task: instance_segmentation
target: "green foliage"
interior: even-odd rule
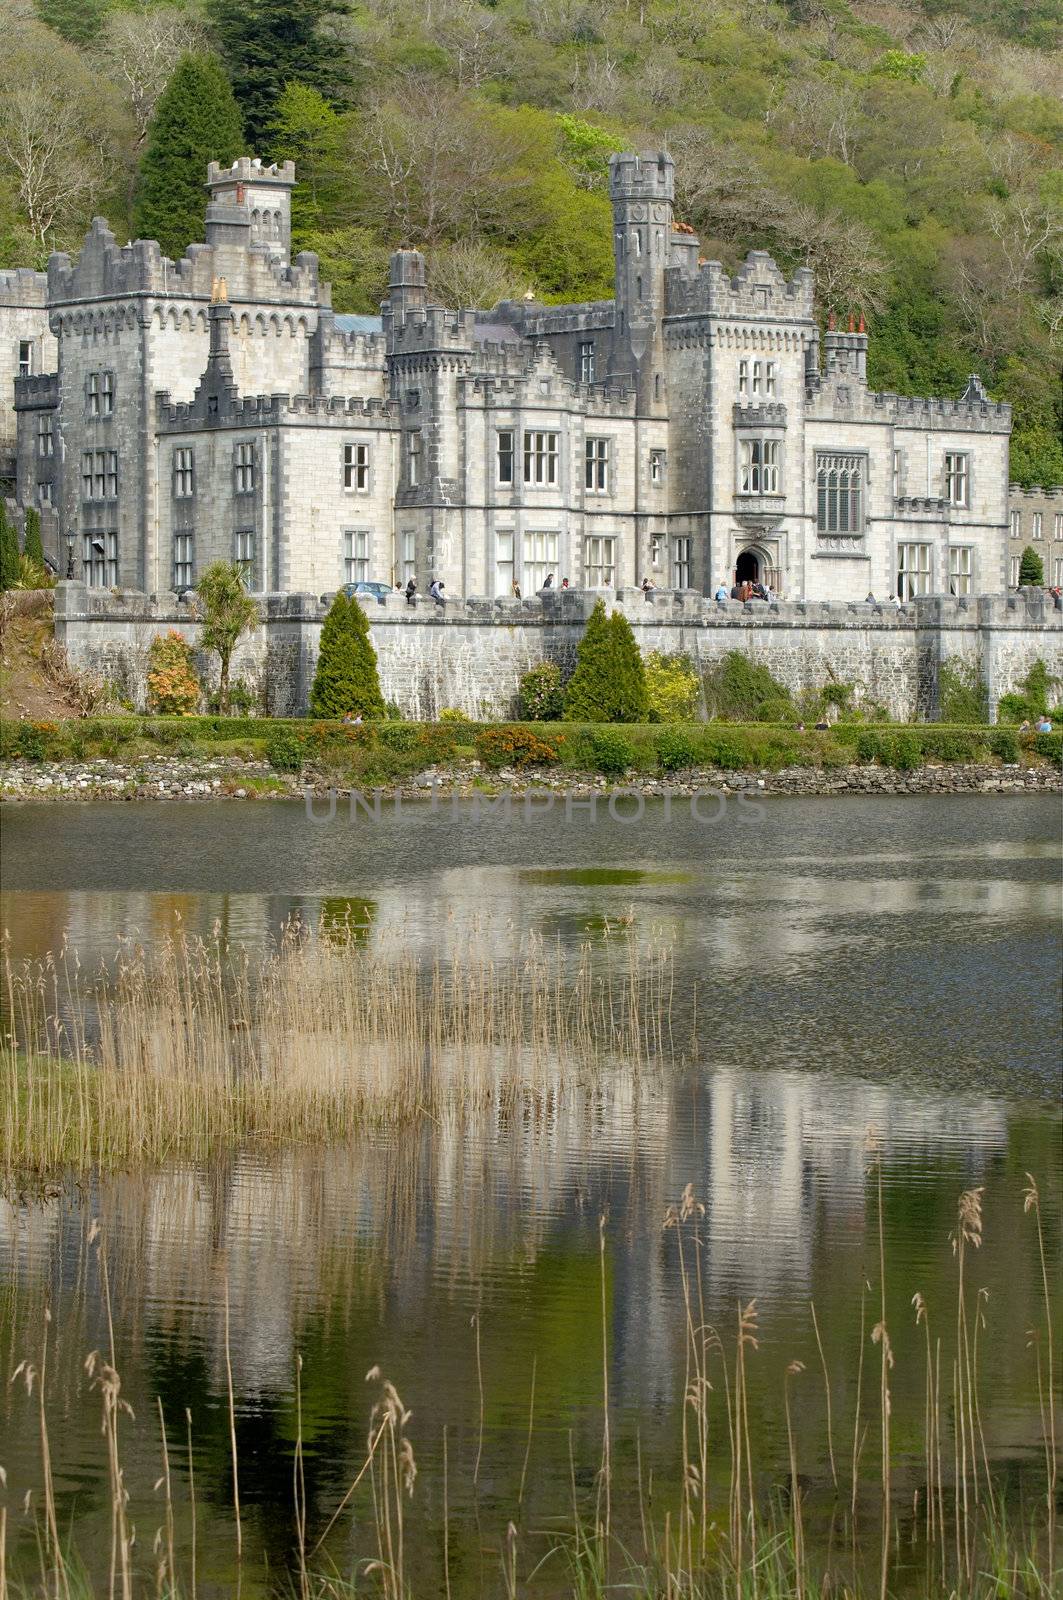
[[[35,10],[41,21],[71,43],[80,46],[91,44],[100,35],[109,7],[105,0],[35,0]]]
[[[47,737],[57,731],[54,724],[27,721],[19,724],[17,732],[16,745],[17,752],[23,759],[40,762],[47,758]]]
[[[322,629],[320,651],[310,698],[310,710],[315,716],[332,717],[348,714],[379,718],[384,716],[384,704],[378,677],[376,653],[371,642],[366,614],[357,599],[349,599],[341,589],[336,595]]]
[[[1019,586],[1042,586],[1044,582],[1044,570],[1042,558],[1029,544],[1021,553],[1019,575]]]
[[[877,73],[887,77],[915,83],[923,81],[929,60],[925,54],[914,54],[898,49],[889,49],[880,57],[873,70]]]
[[[1009,764],[1018,764],[1021,754],[1021,748],[1018,737],[1013,730],[1004,728],[993,729],[990,739],[990,750],[1003,762]]]
[[[941,665],[939,676],[939,711],[941,721],[947,723],[970,724],[984,724],[988,717],[988,690],[977,668],[966,662],[946,662]]]
[[[20,571],[20,555],[16,530],[9,520],[3,504],[0,500],[0,591],[16,587],[19,583]]]
[[[717,716],[736,721],[774,721],[791,719],[794,713],[792,700],[786,688],[775,680],[767,668],[754,662],[740,650],[727,653],[719,664],[706,673],[704,683],[706,702]]]
[[[700,699],[701,681],[687,656],[664,656],[657,652],[650,652],[645,658],[644,667],[648,700],[648,713],[651,721],[668,722],[690,721],[696,716]]]
[[[902,731],[892,735],[885,746],[883,754],[887,763],[895,769],[901,771],[915,770],[921,763],[922,752],[918,738],[912,732]]]
[[[620,612],[607,616],[603,600],[598,600],[577,651],[577,666],[565,692],[565,720],[591,722],[639,722],[645,718],[648,708],[645,674],[641,657],[630,625]]]
[[[164,253],[178,259],[189,243],[203,238],[205,199],[204,182],[209,161],[231,163],[245,148],[240,116],[229,81],[218,62],[211,56],[188,54],[179,62],[158,102],[148,132],[148,140],[140,166],[135,203],[135,228],[138,236],[157,239]]]
[[[621,733],[612,729],[596,729],[586,735],[585,746],[589,754],[590,766],[604,775],[614,777],[624,775],[636,762],[636,752],[632,742]]]
[[[687,731],[677,728],[668,728],[659,734],[656,741],[657,758],[661,769],[666,772],[688,770],[697,764],[699,756],[699,745],[695,738]]]
[[[285,729],[280,729],[270,734],[266,744],[266,757],[270,765],[277,771],[290,772],[301,772],[305,761],[305,750],[303,742],[297,734]]]
[[[207,10],[227,66],[251,146],[263,154],[283,91],[292,84],[317,91],[328,100],[341,99],[353,80],[347,55],[327,37],[323,24],[351,9],[345,0],[208,0]]]
[[[24,539],[23,547],[25,556],[29,558],[41,568],[45,566],[44,552],[41,537],[40,515],[34,507],[28,507],[25,513]]]
[[[1001,696],[998,705],[998,717],[1003,722],[1033,721],[1047,713],[1050,696],[1059,688],[1060,680],[1050,674],[1044,661],[1039,658],[1033,663],[1025,679],[1020,682],[1018,691]]]
[[[521,719],[525,721],[558,721],[562,718],[564,706],[564,693],[561,670],[555,662],[547,661],[531,669],[522,675],[519,682],[519,703]]]
[[[147,684],[149,702],[154,710],[166,714],[181,714],[194,710],[200,697],[200,685],[194,666],[191,648],[177,630],[171,630],[164,636],[155,636],[149,649]]]
[[[258,619],[258,605],[245,589],[240,569],[233,563],[215,562],[208,567],[196,583],[201,619],[200,643],[204,650],[217,654],[220,661],[219,712],[226,716],[230,709],[229,675],[231,656],[241,636],[256,627]]]

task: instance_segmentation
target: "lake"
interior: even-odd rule
[[[878,1317],[879,1177],[892,1367],[898,1586],[918,1593],[925,1334],[910,1303],[921,1292],[937,1337],[956,1325],[956,1262],[949,1242],[961,1190],[983,1187],[984,1241],[968,1267],[972,1289],[988,1288],[979,1353],[985,1452],[1019,1499],[1044,1465],[1028,1330],[1044,1317],[1036,1230],[1021,1203],[1026,1171],[1036,1174],[1051,1266],[1060,1254],[1060,834],[1056,797],[766,800],[761,807],[649,803],[640,819],[546,808],[475,815],[469,802],[311,821],[300,803],[92,804],[5,807],[1,910],[13,962],[70,945],[88,966],[110,959],[120,939],[152,945],[180,929],[265,951],[289,922],[357,926],[359,938],[446,962],[472,933],[515,960],[533,939],[610,963],[666,944],[672,951],[677,1052],[667,1063],[613,1063],[595,1077],[529,1104],[485,1107],[411,1128],[362,1130],[332,1149],[246,1151],[9,1198],[0,1208],[0,1371],[40,1358],[45,1306],[51,1310],[47,1387],[57,1511],[93,1573],[106,1570],[111,1507],[98,1397],[82,1364],[88,1351],[111,1349],[135,1420],[122,1418],[122,1462],[144,1571],[161,1518],[159,1402],[171,1451],[179,1548],[192,1538],[186,1440],[193,1440],[199,1595],[232,1593],[235,1553],[226,1351],[231,1362],[247,1594],[283,1592],[294,1569],[293,1463],[298,1436],[311,1545],[320,1537],[364,1458],[376,1365],[402,1395],[417,1466],[406,1561],[416,1594],[459,1594],[500,1593],[508,1538],[544,1593],[560,1592],[564,1517],[592,1488],[602,1448],[603,1300],[616,1520],[634,1540],[647,1507],[667,1504],[680,1458],[686,1338],[680,1232],[661,1225],[688,1182],[698,1203],[685,1246],[701,1263],[704,1311],[732,1353],[738,1306],[755,1299],[757,1346],[747,1352],[749,1425],[758,1493],[786,1482],[787,1436],[780,1396],[789,1381],[811,1536],[828,1543],[837,1475],[848,1508],[857,1381],[871,1434],[855,1433],[858,1460],[874,1466],[880,1356],[867,1337]],[[21,1500],[40,1480],[39,1415],[23,1388],[0,1390],[0,1463],[8,1470],[9,1546],[32,1568],[32,1525]],[[324,1546],[339,1567],[372,1543],[363,1503]],[[724,1398],[710,1466],[710,1503],[727,1526]],[[825,1427],[824,1366],[831,1386],[832,1427]]]

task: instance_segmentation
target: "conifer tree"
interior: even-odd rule
[[[569,721],[604,722],[637,722],[645,719],[649,710],[643,662],[630,625],[621,613],[607,616],[603,600],[596,603],[577,653],[577,666],[565,693],[565,719]]]
[[[319,91],[328,101],[339,99],[351,81],[343,51],[322,33],[320,25],[327,17],[348,12],[348,0],[209,0],[208,11],[230,76],[253,153],[266,156],[279,98],[287,85],[294,84]]]
[[[384,703],[378,678],[376,654],[369,635],[368,619],[359,601],[339,590],[322,628],[320,652],[310,697],[310,711],[318,717],[336,717],[351,713],[367,718],[378,718],[384,716]]]
[[[1042,559],[1032,547],[1028,545],[1023,551],[1020,559],[1019,580],[1019,586],[1042,586],[1044,582],[1044,569]]]
[[[28,507],[25,513],[24,554],[41,567],[45,566],[43,547],[41,538],[40,519],[39,515],[34,507]]]
[[[205,183],[209,161],[230,164],[243,150],[243,136],[239,111],[229,81],[215,57],[189,53],[180,60],[159,100],[148,131],[147,143],[140,167],[135,204],[135,227],[138,237],[158,239],[164,253],[178,259],[189,244],[203,239],[206,198]]]
[[[8,519],[5,508],[0,501],[0,590],[10,589],[18,583],[20,573],[19,550],[16,530]]]

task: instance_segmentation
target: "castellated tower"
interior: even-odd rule
[[[666,401],[662,322],[664,310],[665,269],[669,266],[673,227],[674,163],[665,152],[614,155],[610,160],[610,192],[613,205],[616,318],[610,375],[619,378],[627,373],[636,389],[640,414],[665,415]]]
[[[266,246],[274,257],[285,265],[289,265],[291,244],[291,192],[295,185],[295,169],[292,161],[264,166],[260,159],[244,156],[227,166],[211,161],[206,185],[209,195],[207,215],[209,243],[212,212],[220,219],[231,212],[246,209],[250,225],[250,243]]]

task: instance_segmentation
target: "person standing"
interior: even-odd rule
[[[405,588],[405,592],[408,605],[414,606],[417,592],[417,585],[414,577],[412,574],[409,578]]]

